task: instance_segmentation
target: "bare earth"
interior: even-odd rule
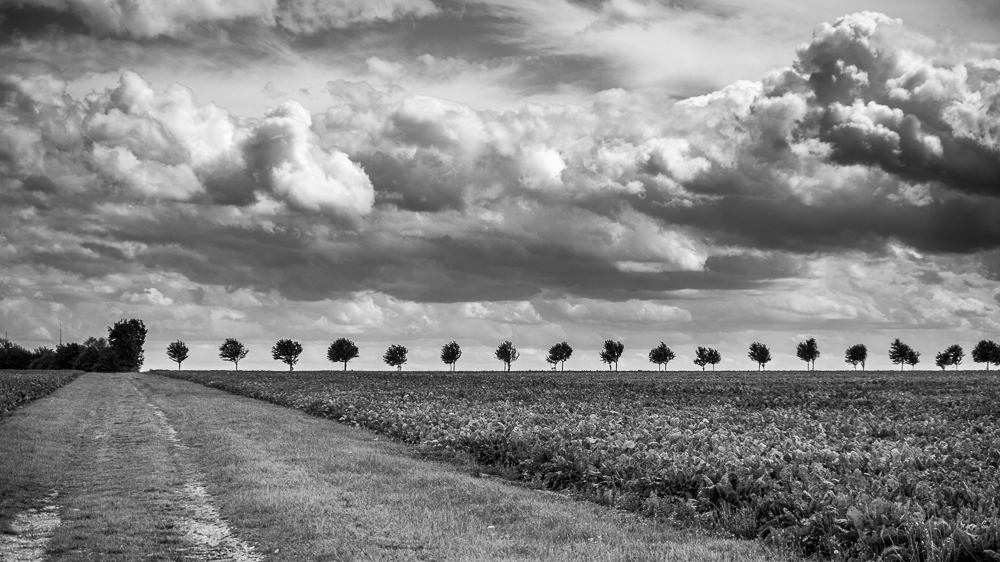
[[[88,374],[51,395],[0,419],[0,561],[75,560],[540,560],[609,560],[762,561],[782,558],[756,544],[692,534],[593,505],[465,474],[453,466],[419,461],[399,444],[385,442],[371,433],[180,380],[133,374]]]

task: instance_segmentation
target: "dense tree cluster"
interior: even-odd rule
[[[143,347],[148,330],[140,319],[123,319],[108,328],[108,337],[89,337],[82,343],[67,343],[58,345],[54,349],[44,346],[29,350],[20,345],[5,338],[0,339],[0,369],[27,370],[76,370],[92,372],[124,372],[137,371],[141,368],[144,358]]]

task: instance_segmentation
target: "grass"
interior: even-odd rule
[[[756,543],[719,538],[703,532],[675,529],[652,520],[472,475],[454,465],[414,459],[413,450],[369,432],[187,382],[151,375],[123,374],[90,374],[0,420],[0,484],[0,528],[50,490],[57,489],[62,521],[49,546],[49,560],[176,560],[187,555],[176,501],[178,489],[193,479],[204,483],[220,513],[238,537],[255,546],[265,560],[589,560],[764,561],[784,558]],[[173,445],[153,407],[161,411],[183,448]]]

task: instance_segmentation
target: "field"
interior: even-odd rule
[[[5,412],[48,394],[76,379],[83,372],[75,371],[0,371],[0,413]]]
[[[413,562],[427,561],[482,562],[513,560],[524,562],[777,562],[793,559],[783,551],[754,541],[740,541],[701,529],[680,528],[638,515],[469,474],[472,463],[428,462],[412,447],[362,429],[192,383],[144,373],[86,373],[63,388],[0,417],[0,561],[36,562],[226,560],[241,562],[338,561]]]
[[[804,554],[840,560],[970,561],[1000,559],[1000,427],[1000,380],[990,371],[941,372],[617,373],[376,373],[160,372],[173,376],[367,428],[425,448],[460,452],[513,477],[554,490],[564,490],[645,514],[720,527],[740,537],[756,537],[800,550]]]

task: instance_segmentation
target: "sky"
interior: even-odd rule
[[[772,348],[772,369],[799,369],[795,343],[815,336],[821,350],[817,369],[843,369],[844,348],[859,342],[869,347],[869,368],[891,368],[887,346],[898,337],[921,353],[925,369],[946,346],[1000,338],[1000,6],[993,0],[760,1],[524,0],[200,0],[138,3],[128,0],[0,0],[0,323],[10,339],[32,348],[47,345],[101,335],[119,318],[141,318],[147,325],[146,368],[172,368],[164,347],[179,338],[192,349],[184,368],[226,369],[217,348],[229,336],[251,349],[240,369],[282,369],[268,352],[278,338],[296,339],[306,347],[298,369],[340,368],[325,359],[334,338],[350,337],[362,350],[352,369],[381,369],[384,349],[395,342],[411,350],[406,370],[443,369],[438,350],[453,339],[464,349],[459,369],[498,369],[492,350],[507,338],[522,352],[513,369],[545,369],[548,346],[566,340],[575,348],[568,369],[603,369],[597,354],[605,339],[625,343],[620,369],[654,369],[646,354],[662,340],[678,355],[669,370],[690,370],[697,345],[718,348],[722,369],[756,369],[746,350],[756,340]]]

